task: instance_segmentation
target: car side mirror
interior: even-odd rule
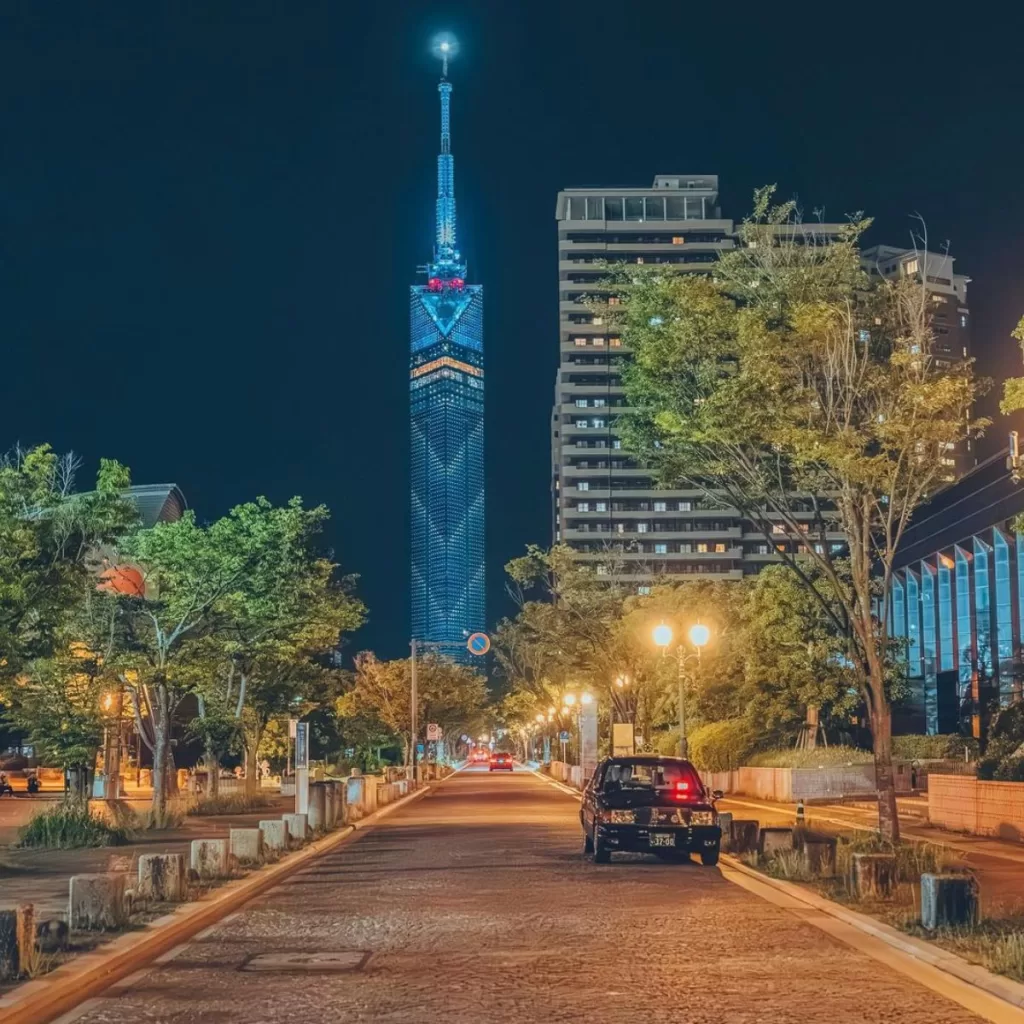
[[[719,789],[713,791],[712,796],[713,800],[719,800],[725,797],[724,791]]]

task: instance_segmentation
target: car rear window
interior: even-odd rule
[[[673,763],[641,762],[616,762],[607,766],[602,785],[605,791],[651,791],[661,789],[675,790],[679,782],[688,783],[691,792],[701,792],[701,782],[693,768],[687,765]]]

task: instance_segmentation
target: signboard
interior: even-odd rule
[[[614,723],[612,741],[614,757],[632,756],[635,752],[634,726],[630,723]]]
[[[297,720],[293,719],[289,719],[288,726],[288,737],[294,740],[296,736]]]
[[[484,632],[477,632],[470,635],[467,641],[467,648],[473,655],[485,655],[489,650],[491,645],[489,637]]]
[[[570,738],[570,733],[564,730],[560,732],[559,738],[561,742],[565,743],[569,742]]]
[[[308,769],[309,765],[309,723],[305,721],[297,721],[296,726],[295,769]]]
[[[441,726],[435,723],[430,723],[427,727],[426,737],[428,742],[438,742],[443,738],[443,734]]]

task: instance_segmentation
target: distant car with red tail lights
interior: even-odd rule
[[[513,771],[513,758],[510,753],[502,752],[495,752],[491,754],[489,761],[489,771],[502,770],[506,770]]]
[[[488,764],[491,756],[490,751],[486,748],[476,748],[471,752],[469,760],[471,764]]]
[[[712,866],[718,863],[722,834],[714,801],[723,795],[717,791],[710,793],[705,789],[696,770],[689,761],[681,758],[650,756],[605,758],[598,766],[584,792],[580,812],[584,836],[584,852],[591,855],[595,863],[608,863],[613,852],[644,852],[667,858],[687,859],[693,853],[699,854],[703,865]]]

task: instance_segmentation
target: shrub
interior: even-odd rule
[[[271,795],[258,792],[253,794],[239,793],[226,794],[215,797],[201,797],[190,802],[186,807],[185,813],[191,816],[203,816],[241,814],[267,809],[275,804],[276,798]]]
[[[958,851],[933,843],[904,840],[894,845],[883,839],[876,833],[865,832],[839,836],[836,852],[836,874],[841,877],[849,876],[852,866],[852,854],[857,853],[895,853],[897,878],[901,882],[917,882],[924,872],[939,874],[963,868],[965,857]]]
[[[1024,757],[1013,757],[1005,758],[997,764],[992,776],[993,779],[999,781],[1024,781]]]
[[[732,770],[744,764],[754,745],[755,739],[752,729],[746,721],[740,718],[705,724],[688,737],[689,756],[698,769],[713,772]]]
[[[128,842],[128,832],[121,824],[112,824],[89,811],[87,805],[78,803],[62,803],[35,816],[19,833],[19,845],[23,847],[62,849],[111,846]]]
[[[748,758],[745,764],[756,767],[803,768],[810,768],[871,763],[873,759],[872,752],[846,746],[834,746],[809,749],[779,749],[760,752]]]
[[[970,757],[977,757],[977,743],[975,739],[954,734],[945,735],[907,735],[892,737],[893,757],[904,760],[924,760],[933,759],[964,760],[966,750]]]

